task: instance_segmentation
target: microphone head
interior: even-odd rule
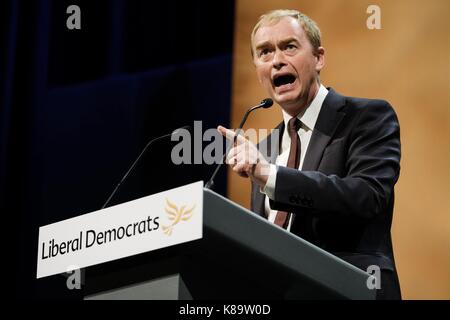
[[[270,108],[273,104],[273,100],[269,98],[267,98],[261,101],[261,107],[264,108]]]

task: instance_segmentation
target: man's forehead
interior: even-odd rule
[[[287,40],[290,38],[302,39],[304,32],[303,28],[298,20],[292,17],[283,17],[278,20],[268,22],[261,25],[256,31],[254,38],[254,44],[257,46],[262,43],[270,41],[274,38],[278,41],[282,41]]]

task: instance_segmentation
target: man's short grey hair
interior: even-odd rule
[[[253,57],[253,45],[254,37],[257,31],[261,26],[265,25],[269,25],[278,22],[281,18],[286,17],[291,17],[297,19],[304,30],[307,36],[307,37],[313,48],[315,54],[321,45],[321,33],[319,28],[315,22],[310,18],[306,15],[296,10],[283,9],[279,9],[268,12],[260,17],[253,30],[251,36],[251,43],[252,47],[251,51]]]

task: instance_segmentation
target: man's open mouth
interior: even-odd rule
[[[273,82],[275,87],[278,87],[295,82],[296,78],[295,76],[291,75],[282,75],[277,77],[273,80]]]

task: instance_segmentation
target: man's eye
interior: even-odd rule
[[[270,52],[269,49],[262,49],[260,52],[260,56],[262,56],[266,55]]]
[[[292,50],[296,49],[296,46],[292,44],[288,44],[286,47],[287,50]]]

